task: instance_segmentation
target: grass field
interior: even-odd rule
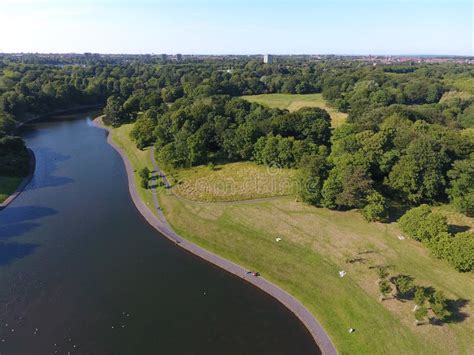
[[[322,94],[307,94],[303,95],[293,94],[264,94],[260,95],[243,96],[247,101],[255,102],[274,108],[288,109],[290,112],[298,110],[303,107],[318,107],[326,110],[330,114],[333,127],[337,127],[346,121],[347,114],[340,112],[329,106],[322,96]]]
[[[286,196],[255,202],[222,204],[210,202],[197,203],[179,199],[161,190],[159,198],[168,221],[179,234],[203,247],[252,270],[258,270],[265,277],[292,294],[306,305],[322,324],[333,340],[340,354],[474,354],[472,307],[471,303],[464,304],[452,321],[441,326],[424,325],[415,327],[412,310],[414,305],[412,301],[401,302],[392,298],[382,302],[378,300],[377,274],[369,267],[382,264],[389,265],[391,274],[403,273],[413,276],[417,284],[431,286],[444,291],[447,297],[453,300],[471,300],[474,294],[474,278],[472,273],[459,273],[446,263],[429,255],[425,247],[412,240],[399,240],[396,224],[367,223],[357,211],[340,212],[311,207],[295,201],[294,197]],[[137,150],[129,138],[130,124],[113,131],[114,141],[124,147],[137,171],[149,162],[148,152]],[[457,219],[459,215],[448,208],[440,207],[442,211],[450,215],[452,223],[472,225],[472,219]],[[197,172],[187,171],[180,174],[193,174],[214,175],[225,169],[213,171],[206,167],[200,167]],[[151,199],[151,191],[141,189],[140,193],[148,204]],[[347,276],[343,278],[338,277],[338,270],[347,270]],[[357,329],[352,335],[347,332],[350,327]],[[275,242],[276,237],[282,238],[281,242]],[[199,170],[208,169],[205,173]]]
[[[250,162],[239,162],[216,166],[212,168],[205,166],[200,166],[187,169],[182,169],[173,173],[173,177],[177,182],[173,187],[174,193],[184,198],[197,201],[233,201],[254,199],[286,195],[292,194],[295,186],[294,181],[296,170],[292,169],[272,169]]]
[[[23,177],[12,177],[0,176],[0,203],[2,202],[10,196],[16,189],[19,185],[23,179]]]
[[[413,276],[418,284],[435,287],[442,290],[452,300],[471,299],[474,294],[473,274],[462,274],[455,271],[446,263],[430,256],[425,248],[417,242],[409,240],[400,241],[397,237],[399,232],[396,226],[365,222],[358,212],[339,212],[315,208],[296,202],[289,196],[256,203],[238,204],[193,203],[180,200],[171,195],[163,194],[159,197],[167,219],[179,234],[203,247],[242,265],[251,270],[258,270],[265,277],[291,293],[304,303],[323,325],[335,343],[340,353],[398,354],[402,353],[425,354],[468,354],[474,352],[474,345],[470,337],[474,331],[474,323],[470,317],[460,322],[454,322],[440,326],[415,326],[412,311],[414,305],[412,301],[402,302],[392,299],[378,302],[377,274],[369,267],[382,264],[390,265],[392,274],[403,273]],[[460,312],[472,315],[472,306],[468,303]],[[341,280],[338,275],[339,270],[347,271],[347,276]],[[351,327],[357,330],[353,335],[346,331]],[[346,263],[350,258],[359,260],[353,263]],[[281,237],[283,241],[276,243],[275,237]]]

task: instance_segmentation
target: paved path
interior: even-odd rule
[[[246,272],[249,272],[245,268],[200,247],[176,234],[167,222],[158,202],[155,188],[153,195],[153,201],[158,213],[159,218],[149,209],[139,196],[135,184],[134,170],[124,151],[113,142],[110,133],[107,138],[107,142],[118,152],[125,164],[129,185],[129,192],[136,207],[148,222],[164,236],[183,249],[236,276],[243,279],[262,290],[276,299],[288,308],[291,312],[295,314],[308,330],[321,350],[323,354],[338,354],[330,339],[322,327],[312,314],[295,298],[269,281],[260,276],[256,277]],[[153,151],[150,156],[155,171],[153,172],[160,174],[166,186],[170,186],[165,174],[162,173],[155,161]],[[108,128],[95,121],[96,126],[111,132]]]

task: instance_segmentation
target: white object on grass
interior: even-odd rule
[[[403,235],[399,235],[398,238],[400,240],[405,240],[405,237]]]
[[[282,240],[283,239],[279,237],[275,239],[277,243],[278,242]]]
[[[343,271],[339,271],[339,275],[341,278],[345,276],[346,274],[346,272],[342,270]]]

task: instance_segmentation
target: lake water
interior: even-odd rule
[[[33,180],[22,194],[9,206],[0,212],[0,354],[213,354],[316,354],[318,350],[311,337],[296,317],[272,298],[242,281],[184,252],[164,238],[146,222],[135,208],[128,193],[127,177],[120,157],[106,142],[106,132],[90,125],[90,115],[85,113],[72,116],[52,118],[26,126],[22,135],[36,156],[37,166]]]

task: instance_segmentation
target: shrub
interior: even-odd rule
[[[444,320],[451,315],[450,311],[448,310],[447,301],[447,300],[442,292],[443,291],[435,291],[430,300],[430,305],[433,312],[437,319],[442,320]]]
[[[363,215],[367,221],[383,221],[386,217],[386,201],[384,197],[379,193],[375,191],[367,196],[367,204],[362,210]]]
[[[460,271],[466,272],[474,270],[474,234],[467,232],[457,234],[451,238],[451,243],[449,244],[447,253],[444,256],[453,267]]]
[[[428,312],[427,308],[423,306],[419,306],[415,311],[414,314],[417,324],[420,322],[422,322],[425,318],[427,316]]]
[[[378,284],[379,284],[379,290],[382,297],[386,297],[392,290],[392,288],[390,284],[387,280],[380,280]]]
[[[428,205],[424,204],[412,209],[405,213],[399,220],[399,225],[402,231],[410,237],[416,240],[423,241],[428,241],[442,233],[448,231],[448,226],[446,217],[438,213],[431,212],[431,209]]]
[[[150,173],[150,169],[149,171],[148,167],[145,167],[140,170],[139,175],[142,179],[148,179]]]
[[[149,184],[149,180],[147,176],[146,178],[142,178],[141,181],[141,187],[145,189],[147,189]]]
[[[395,285],[397,292],[397,296],[400,298],[411,298],[415,289],[415,286],[412,277],[407,275],[398,275],[396,276],[391,278],[391,282]]]

